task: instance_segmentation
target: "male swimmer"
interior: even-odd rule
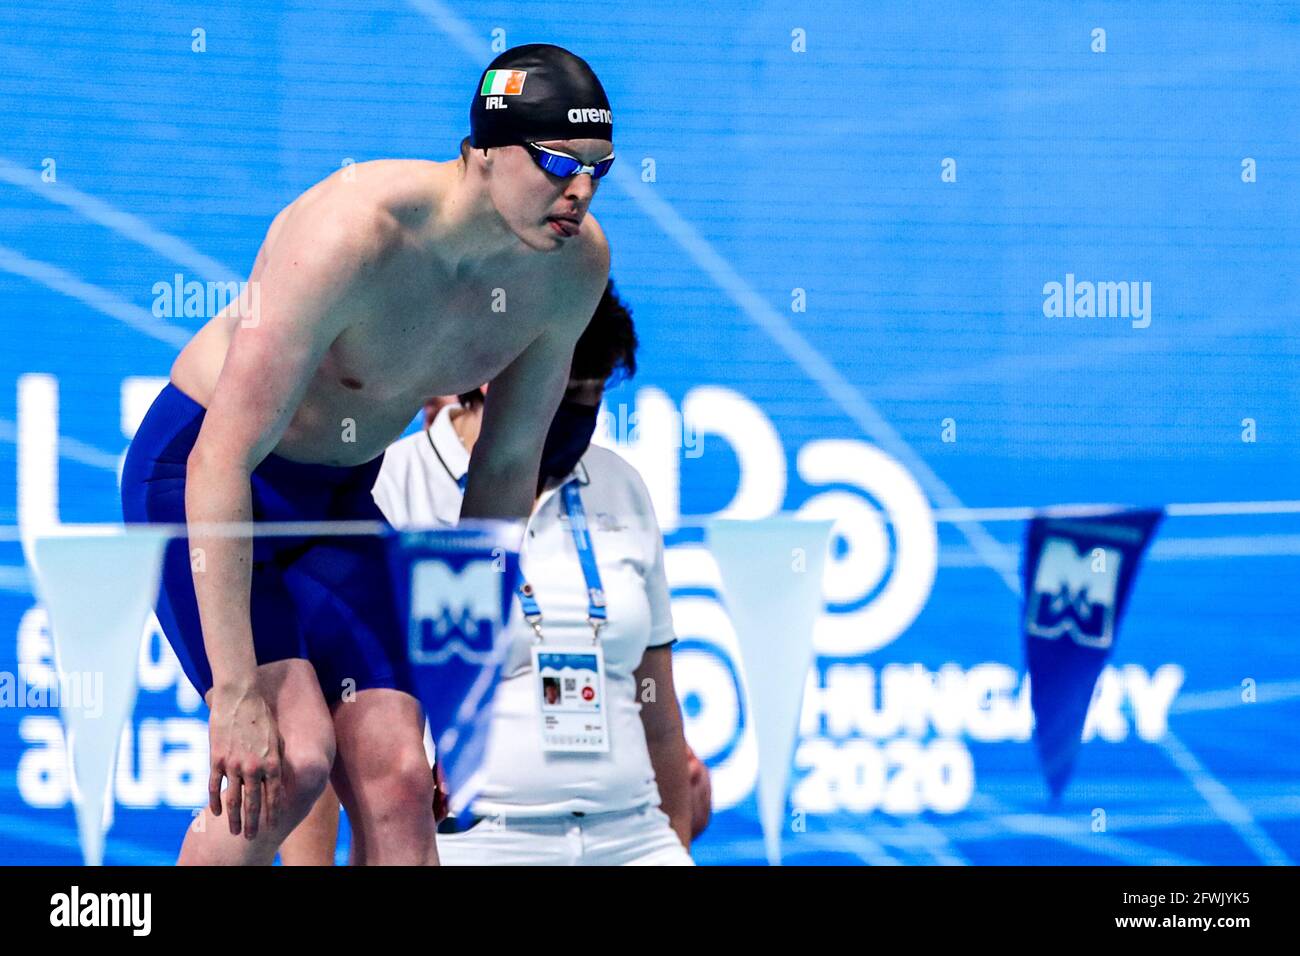
[[[130,447],[121,482],[126,521],[188,523],[190,537],[169,544],[157,611],[164,632],[211,711],[209,805],[183,841],[179,863],[272,863],[279,843],[309,811],[331,777],[354,828],[357,863],[435,864],[433,782],[423,745],[423,715],[414,696],[381,543],[372,536],[296,539],[223,535],[214,526],[274,521],[383,520],[370,495],[385,450],[430,396],[461,393],[492,382],[461,513],[468,518],[525,519],[531,511],[544,438],[566,385],[572,352],[606,285],[610,257],[604,234],[587,211],[599,180],[612,164],[612,119],[605,91],[587,63],[555,45],[533,44],[502,52],[480,77],[459,159],[445,162],[399,160],[364,163],[319,182],[278,214],[268,231],[249,277],[260,293],[260,312],[251,318],[233,307],[209,321],[183,349]]]

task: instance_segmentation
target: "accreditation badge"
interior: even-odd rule
[[[543,750],[547,752],[608,752],[609,748],[603,652],[599,645],[562,647],[542,644],[532,646],[532,657],[539,702]]]

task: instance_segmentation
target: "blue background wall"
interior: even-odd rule
[[[1300,518],[1283,516],[1169,519],[1138,582],[1091,739],[1063,807],[1046,809],[1031,744],[1011,713],[1024,685],[998,696],[970,675],[1018,674],[1017,521],[950,523],[944,509],[1089,501],[1143,503],[1294,499],[1300,471],[1300,324],[1296,304],[1300,160],[1300,6],[1279,3],[825,4],[792,13],[787,4],[323,2],[0,4],[0,524],[20,523],[19,447],[58,425],[57,508],[63,521],[117,520],[116,468],[131,428],[123,419],[124,380],[162,376],[199,319],[154,316],[155,283],[244,278],[273,213],[347,160],[453,157],[496,29],[508,45],[547,40],[575,49],[598,69],[614,106],[619,160],[592,207],[611,239],[614,275],[635,313],[643,343],[640,376],[609,395],[611,411],[695,407],[714,425],[695,449],[635,448],[669,533],[682,639],[678,663],[690,738],[714,768],[723,808],[696,852],[702,863],[762,859],[734,658],[710,583],[693,572],[691,519],[725,509],[739,486],[759,488],[740,516],[854,502],[864,516],[834,549],[843,589],[828,615],[862,615],[897,579],[918,606],[898,633],[819,643],[818,690],[837,666],[857,684],[806,716],[785,843],[789,862],[1280,862],[1300,854],[1300,650]],[[150,642],[107,861],[167,862],[205,786],[203,713],[156,638]],[[0,863],[78,860],[54,709],[0,707]],[[18,543],[0,541],[0,670],[39,680],[48,648]],[[1151,282],[1152,323],[1044,316],[1044,284],[1078,280]],[[965,720],[870,730],[865,713],[887,706],[869,689],[890,665],[916,665]],[[799,456],[878,449],[911,477],[887,486],[873,468],[827,480]],[[1161,667],[1177,689],[1164,717],[1140,732],[1136,698]],[[904,537],[924,548],[932,523],[940,546],[934,574],[900,565]],[[889,497],[910,486],[926,500],[903,532]],[[768,423],[779,456],[760,453]],[[971,723],[1004,705],[989,731]],[[37,400],[57,389],[57,414]]]

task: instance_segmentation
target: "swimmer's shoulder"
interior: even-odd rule
[[[584,268],[600,278],[602,289],[609,272],[610,262],[610,251],[608,241],[603,229],[594,215],[588,213],[583,221],[579,236],[578,248],[580,261]]]
[[[333,222],[351,231],[361,228],[365,235],[391,238],[395,230],[416,228],[435,212],[450,187],[449,167],[455,163],[420,160],[389,160],[385,159],[344,165],[297,196],[276,215],[268,231],[268,239],[272,239],[293,221],[311,221],[314,228],[321,223]]]
[[[401,159],[397,160],[376,160],[352,166],[353,178],[345,184],[361,186],[359,193],[373,203],[376,213],[400,228],[419,232],[436,215],[454,183],[456,161],[439,162],[424,160]]]
[[[379,160],[346,165],[299,196],[275,219],[271,231],[293,235],[296,254],[300,245],[310,244],[365,271],[382,264],[406,243],[436,209],[442,194],[441,177],[435,167],[444,165],[420,160]]]
[[[588,213],[584,218],[577,240],[566,248],[563,258],[557,257],[553,264],[559,267],[552,270],[552,289],[562,305],[570,305],[576,308],[576,318],[585,326],[607,283],[610,267],[610,249],[604,232],[595,217]]]

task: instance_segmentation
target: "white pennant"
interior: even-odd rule
[[[111,809],[111,782],[122,731],[136,699],[138,658],[145,625],[156,599],[167,533],[147,528],[82,528],[66,525],[54,534],[34,537],[30,552],[39,599],[48,611],[59,684],[59,703],[65,729],[72,789],[84,859],[89,866],[102,864],[107,811]]]
[[[737,633],[747,694],[747,719],[752,722],[758,751],[758,805],[769,864],[781,863],[781,838],[788,785],[806,678],[814,660],[813,635],[815,623],[823,608],[822,583],[827,543],[833,522],[781,518],[752,521],[714,520],[708,527],[708,542],[719,570],[728,611]]]

